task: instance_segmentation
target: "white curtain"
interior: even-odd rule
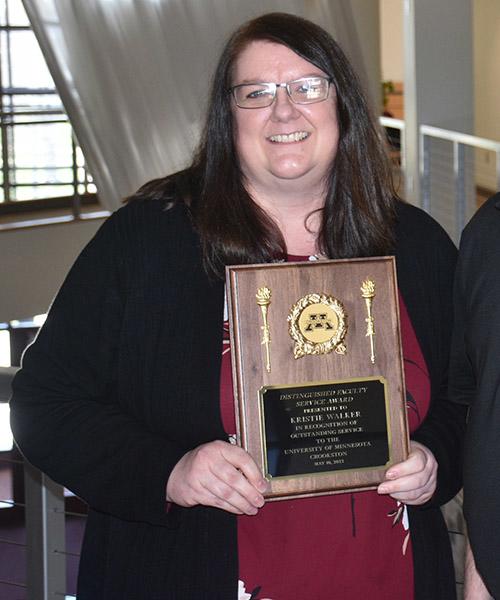
[[[118,207],[123,199],[147,180],[167,174],[186,166],[197,140],[212,73],[228,34],[244,21],[259,14],[276,10],[299,14],[320,24],[332,33],[349,55],[362,79],[370,88],[350,3],[345,0],[23,0],[25,7],[99,191],[102,204],[112,210]]]

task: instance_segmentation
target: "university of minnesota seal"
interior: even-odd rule
[[[326,294],[312,293],[300,298],[292,307],[288,316],[289,334],[295,342],[294,349],[294,355],[296,359],[306,355],[328,354],[333,351],[342,355],[346,353],[346,347],[343,341],[347,332],[347,315],[341,302],[332,296]]]

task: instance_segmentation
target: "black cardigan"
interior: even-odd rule
[[[227,512],[202,506],[187,509],[175,506],[165,511],[165,486],[171,470],[184,453],[204,442],[226,438],[219,413],[219,386],[224,284],[209,281],[202,267],[199,243],[185,207],[179,203],[167,211],[159,200],[134,201],[111,216],[80,255],[57,296],[37,340],[25,353],[22,370],[16,375],[11,408],[13,435],[27,459],[88,502],[90,509],[80,565],[79,600],[237,600],[236,518]],[[396,253],[399,285],[430,371],[433,399],[428,416],[414,437],[433,450],[439,464],[437,493],[431,503],[410,512],[417,600],[445,600],[455,598],[453,569],[447,533],[438,506],[453,497],[460,487],[460,460],[464,415],[462,407],[448,403],[445,397],[451,316],[451,292],[455,250],[449,238],[429,216],[410,205],[399,204]]]

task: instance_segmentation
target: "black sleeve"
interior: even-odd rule
[[[466,350],[465,337],[465,325],[468,321],[466,301],[466,289],[464,279],[465,260],[464,257],[466,243],[463,237],[462,244],[456,271],[454,287],[454,324],[451,348],[450,366],[449,396],[451,401],[468,406],[472,405],[476,390],[476,380],[472,365]]]
[[[432,451],[438,463],[437,484],[435,493],[431,500],[422,507],[441,506],[449,501],[461,490],[462,483],[463,448],[467,408],[451,402],[446,398],[446,382],[443,382],[439,395],[434,399],[433,404],[425,421],[412,437],[416,441],[420,442]]]
[[[412,214],[405,232],[406,249],[402,257],[401,280],[405,282],[406,293],[404,297],[431,375],[431,404],[427,416],[412,438],[428,447],[433,452],[438,464],[438,477],[436,491],[431,501],[422,507],[442,505],[454,497],[462,485],[463,444],[467,408],[450,401],[448,393],[448,373],[453,315],[453,283],[457,253],[456,248],[442,228],[430,217],[412,207]]]
[[[11,404],[11,423],[16,442],[27,459],[58,482],[66,486],[94,508],[126,520],[165,524],[169,521],[165,511],[165,487],[170,472],[183,453],[182,449],[157,433],[149,430],[144,423],[121,411],[114,397],[117,388],[112,384],[117,372],[118,350],[126,289],[126,277],[123,257],[127,250],[127,219],[123,218],[126,208],[109,218],[78,258],[51,307],[46,321],[35,341],[25,352],[21,368],[14,380]]]

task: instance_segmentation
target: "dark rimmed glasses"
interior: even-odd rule
[[[306,77],[283,83],[260,82],[239,84],[230,88],[230,90],[237,106],[246,109],[255,109],[271,106],[275,99],[278,87],[285,88],[288,95],[291,101],[296,104],[303,105],[311,104],[323,101],[328,98],[330,86],[332,79],[328,77],[320,76]]]

